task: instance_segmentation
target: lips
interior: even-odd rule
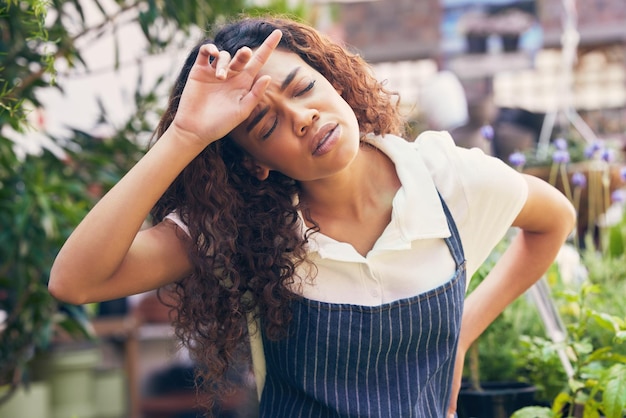
[[[311,142],[312,155],[320,155],[325,153],[330,147],[330,145],[336,141],[338,132],[338,123],[328,123],[323,125],[313,138]]]

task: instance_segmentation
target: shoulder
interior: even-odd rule
[[[413,147],[419,152],[423,160],[432,171],[436,171],[445,168],[446,170],[455,169],[462,169],[463,160],[469,159],[470,157],[479,158],[486,156],[481,150],[475,149],[468,149],[457,146],[451,135],[446,131],[425,131],[418,136],[413,143]]]
[[[438,188],[449,189],[455,184],[467,192],[501,192],[515,186],[525,189],[522,175],[500,159],[486,154],[480,148],[464,148],[456,145],[455,141],[449,133],[444,131],[426,131],[418,136],[414,144],[432,175]]]
[[[470,222],[476,223],[501,221],[505,224],[509,223],[520,210],[527,198],[528,187],[523,175],[500,159],[486,154],[479,148],[464,148],[456,145],[449,133],[428,131],[420,135],[415,142],[415,146],[428,169],[438,190],[449,205],[458,223]]]
[[[463,157],[458,155],[459,150],[450,134],[444,131],[427,131],[420,134],[412,144],[426,167],[438,191],[450,209],[456,222],[462,224],[467,217],[469,209],[468,190],[464,181],[466,167],[471,163],[464,161]]]

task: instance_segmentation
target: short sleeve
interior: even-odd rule
[[[467,272],[469,278],[486,259],[494,248],[502,239],[521,210],[527,199],[528,189],[526,181],[520,173],[499,159],[488,155],[478,148],[467,149],[457,146],[448,132],[431,132],[419,136],[416,143],[426,161],[438,190],[450,208],[460,234],[467,263]]]
[[[184,223],[180,216],[177,212],[172,212],[165,216],[164,220],[168,220],[174,223],[175,224],[189,236],[190,236],[189,230],[188,226]]]

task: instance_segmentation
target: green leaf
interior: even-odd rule
[[[590,399],[584,405],[583,418],[600,418],[600,414],[598,408],[598,404],[594,401]]]
[[[589,354],[589,355],[586,360],[586,363],[590,363],[594,361],[599,361],[607,359],[611,359],[613,347],[608,346],[606,347],[601,347]]]
[[[606,375],[605,388],[602,398],[603,408],[606,418],[622,418],[624,415],[624,409],[626,409],[626,365],[622,364],[618,364],[611,367]]]
[[[585,383],[579,380],[574,378],[570,378],[568,381],[568,385],[571,391],[574,393],[578,392],[580,390],[584,389],[585,385]]]
[[[554,401],[552,407],[552,411],[555,413],[560,413],[567,405],[571,404],[573,400],[571,396],[566,392],[562,392],[557,395],[557,396]]]
[[[555,418],[556,414],[549,408],[545,407],[532,406],[530,407],[526,407],[514,412],[510,418]]]
[[[613,257],[617,257],[624,253],[624,248],[625,248],[623,235],[621,225],[617,225],[609,229],[608,240],[608,246],[607,250],[608,254]]]
[[[593,346],[590,341],[585,340],[583,341],[571,343],[577,353],[580,355],[584,355],[589,354],[593,351]]]
[[[595,320],[598,325],[604,329],[617,333],[620,329],[622,320],[619,317],[602,312],[590,310],[589,313],[590,317]]]
[[[581,291],[584,296],[601,293],[601,289],[600,285],[591,283],[592,282],[585,282],[582,287]]]

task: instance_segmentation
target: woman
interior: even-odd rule
[[[574,225],[573,207],[559,192],[540,180],[519,173],[479,151],[457,148],[446,133],[426,132],[413,143],[400,138],[403,124],[393,96],[373,78],[364,60],[328,40],[306,25],[279,19],[243,19],[223,27],[214,40],[201,42],[190,54],[177,81],[157,131],[158,140],[132,170],[92,209],[66,242],[53,265],[49,289],[57,298],[77,304],[116,298],[175,283],[178,295],[176,332],[203,365],[202,383],[214,393],[227,366],[251,340],[262,417],[328,416],[431,417],[454,415],[464,355],[469,346],[506,306],[533,284],[546,270]],[[467,280],[512,225],[520,230],[489,277],[463,302]],[[142,223],[150,213],[155,226],[141,230]]]

